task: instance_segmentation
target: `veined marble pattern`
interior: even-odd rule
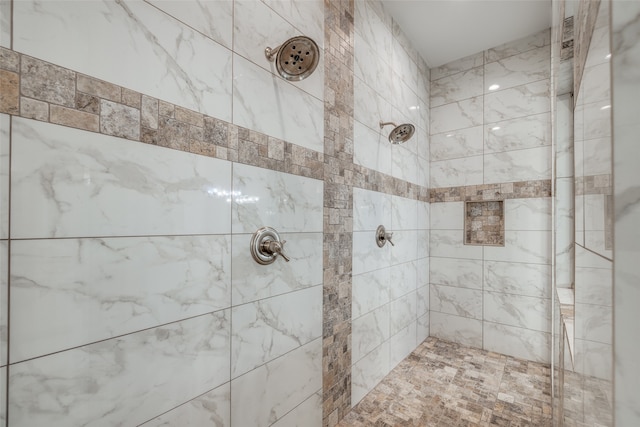
[[[231,390],[232,396],[242,396],[242,399],[232,399],[231,414],[234,426],[270,426],[290,411],[316,393],[322,388],[322,339],[319,338],[231,381]],[[308,420],[310,426],[322,420]],[[252,402],[251,406],[246,404]]]
[[[430,129],[432,134],[436,134],[481,125],[483,120],[483,97],[476,97],[443,105],[430,109]]]
[[[575,338],[608,344],[612,344],[612,323],[613,311],[611,306],[605,306],[590,304],[586,304],[575,302]]]
[[[437,312],[449,314],[469,318],[482,319],[482,304],[483,296],[481,290],[470,289],[459,287],[443,286],[431,284],[430,289],[430,310]]]
[[[545,332],[550,332],[551,322],[551,303],[550,299],[546,299],[534,297],[500,293],[490,292],[484,292],[483,298],[484,316],[485,321]]]
[[[463,230],[431,230],[430,247],[430,253],[432,257],[460,258],[482,260],[483,247],[479,246],[463,245]],[[486,251],[489,247],[483,249]]]
[[[399,38],[404,36],[404,34],[397,34],[392,39],[392,54],[390,63],[391,67],[403,81],[413,92],[417,92],[418,88],[418,66],[415,61],[417,57],[413,49],[413,55],[407,52]],[[411,50],[412,46],[408,46]]]
[[[386,245],[380,249],[375,242],[375,231],[353,232],[353,267],[352,274],[355,275],[392,266],[392,252],[391,248],[395,249],[394,246]],[[394,243],[397,244],[399,236],[394,233]],[[411,252],[415,253],[415,246]]]
[[[231,302],[231,240],[229,236],[183,236],[179,237],[143,237],[88,239],[56,239],[13,241],[11,259],[11,358],[12,363],[155,326],[227,308]],[[33,322],[34,312],[40,314],[47,321]]]
[[[430,314],[430,331],[431,337],[438,338],[473,347],[482,348],[482,321],[480,320],[463,317],[432,311]]]
[[[354,187],[353,192],[353,204],[354,208],[353,217],[354,224],[353,227],[354,231],[363,231],[368,230],[375,231],[378,225],[391,222],[392,196],[384,193]]]
[[[38,1],[15,1],[13,13],[14,33],[14,49],[28,55],[114,83],[226,121],[231,121],[232,82],[231,51],[145,2],[128,1],[124,2],[96,1],[79,3]],[[100,34],[102,37],[87,37],[86,34]],[[114,59],[118,61],[119,67],[113,67]]]
[[[286,414],[272,425],[272,427],[295,427],[303,425],[311,427],[322,427],[322,391],[319,391],[310,397]]]
[[[379,55],[377,50],[371,47],[363,38],[359,33],[355,33],[354,70],[354,76],[364,82],[368,82],[375,85],[375,90],[386,99],[390,99],[392,95],[392,83],[393,75],[391,67],[386,60],[389,59]],[[355,92],[356,97],[359,92]]]
[[[408,325],[390,338],[390,354],[389,359],[390,365],[390,369],[394,368],[397,365],[411,353],[416,347],[416,322],[414,321]]]
[[[190,427],[201,427],[206,425],[223,426],[230,426],[230,407],[231,403],[230,394],[230,383],[226,383],[219,387],[177,407],[143,424],[144,427],[166,427],[179,426]]]
[[[368,127],[358,121],[354,121],[354,163],[382,173],[388,175],[392,175],[392,157],[393,147],[388,141],[387,136],[380,131],[371,129],[372,124],[368,123]]]
[[[385,305],[352,321],[352,360],[354,363],[359,360],[388,339],[390,335],[390,314],[389,305]]]
[[[481,66],[446,77],[432,81],[430,90],[431,102],[431,108],[436,107],[441,105],[479,96],[483,94],[483,80],[484,72]]]
[[[483,130],[481,126],[476,126],[470,128],[452,131],[431,136],[430,141],[430,160],[435,161],[452,159],[466,157],[483,154]]]
[[[139,235],[205,234],[230,232],[230,206],[227,198],[231,190],[231,165],[225,161],[128,141],[100,134],[13,117],[12,190],[12,216],[11,233],[14,238]]]
[[[232,49],[233,29],[233,0],[224,0],[208,1],[198,0],[186,3],[181,1],[171,0],[144,0],[186,24],[197,31],[229,49]]]
[[[484,247],[484,260],[516,262],[543,264],[550,264],[551,233],[548,231],[511,231],[505,235],[505,247],[500,247],[490,246]]]
[[[485,51],[485,62],[487,63],[500,60],[517,54],[548,45],[551,43],[551,31],[547,29],[530,36],[503,44]]]
[[[390,354],[389,341],[385,342],[373,350],[363,358],[355,362],[352,367],[352,379],[351,383],[352,397],[352,407],[364,398],[389,372],[389,356]]]
[[[320,152],[324,150],[323,102],[269,72],[250,62],[238,55],[234,55],[233,104],[233,120],[235,124],[255,130],[280,139]]]
[[[611,174],[612,169],[611,154],[611,137],[605,137],[603,138],[598,138],[585,140],[582,145],[583,151],[583,173],[585,176],[592,175],[600,175]]]
[[[612,268],[600,268],[578,267],[575,271],[575,281],[580,284],[575,293],[575,303],[592,304],[607,306],[612,306],[613,290],[613,275]]]
[[[390,251],[390,265],[395,265],[409,262],[429,255],[427,253],[419,253],[418,241],[419,237],[424,237],[424,233],[420,232],[403,230],[397,231],[390,230],[394,232],[393,239],[395,246],[386,245],[382,248],[380,248],[374,243],[375,248],[381,251],[386,249]]]
[[[547,112],[550,110],[549,89],[549,79],[543,80],[487,94],[484,97],[484,120],[489,123],[494,122]]]
[[[443,203],[435,203],[431,205],[430,227],[433,231],[435,229],[452,230],[462,230],[464,227],[464,202],[447,202]]]
[[[541,113],[543,114],[534,115],[493,123],[486,124],[484,127],[484,153],[492,153],[522,149],[532,148],[551,145],[551,122],[549,113]]]
[[[389,295],[390,273],[391,269],[386,268],[352,276],[352,318],[357,318],[389,302]]]
[[[390,117],[392,109],[391,104],[384,98],[368,85],[368,83],[356,77],[354,79],[354,120],[381,134],[385,134],[384,139],[386,139],[391,128],[386,128],[381,131],[379,125],[379,121],[388,121],[383,117]]]
[[[387,20],[383,21],[378,13],[374,9],[370,3],[363,0],[356,0],[355,5],[354,28],[356,33],[360,34],[363,40],[380,53],[378,55],[384,58],[391,58],[393,49],[392,34],[390,26],[390,17],[386,15]],[[356,90],[356,94],[359,92]]]
[[[416,75],[414,77],[405,75],[405,74],[393,72],[391,78],[391,88],[392,92],[389,100],[402,116],[407,119],[402,121],[408,121],[418,126],[419,124],[419,103],[416,86],[417,86],[417,69],[412,60],[407,59],[413,66],[414,70],[410,72]],[[413,139],[403,144],[403,146],[412,145]],[[400,48],[404,54],[404,49]],[[395,120],[400,121],[394,117]]]
[[[420,287],[416,290],[416,314],[419,318],[426,314],[427,316],[429,311],[429,296],[430,288],[429,284],[424,286]]]
[[[487,350],[511,356],[542,363],[548,364],[551,344],[551,337],[549,333],[505,325],[488,322],[484,322],[483,327],[484,345]]]
[[[234,378],[311,341],[322,335],[322,286],[313,287],[239,306],[232,308],[232,316],[231,371]]]
[[[420,343],[426,339],[430,336],[430,332],[429,325],[430,317],[429,312],[417,318],[416,324],[416,332],[417,338],[416,343]],[[428,288],[428,286],[424,288]]]
[[[426,187],[428,182],[422,182],[419,180],[417,166],[418,158],[415,152],[413,152],[401,145],[392,145],[392,164],[391,175],[396,178]]]
[[[417,282],[417,261],[394,265],[387,269],[380,270],[379,272],[383,274],[384,270],[388,270],[387,276],[389,281],[387,284],[388,289],[389,299],[392,300],[405,296],[409,293],[416,290]]]
[[[261,0],[290,23],[294,24],[301,33],[309,37],[313,38],[320,48],[324,48],[324,5],[322,1],[318,0],[312,0],[301,2],[294,0]]]
[[[483,278],[484,282],[484,290],[509,294],[528,296],[542,298],[551,298],[551,267],[547,265],[507,262],[485,261]]]
[[[9,385],[11,392],[9,399],[10,412],[9,423],[15,426],[54,425],[90,425],[96,422],[111,424],[139,424],[184,402],[185,396],[198,396],[229,380],[229,311],[222,311],[120,337],[48,356],[12,365],[9,372]]]
[[[455,159],[432,162],[430,166],[430,187],[450,187],[474,185],[479,185],[483,183],[483,156],[472,156]]]
[[[551,162],[550,147],[539,147],[529,149],[490,154],[484,155],[484,183],[499,183],[513,181],[522,181],[548,179],[551,177]]]
[[[9,234],[8,232],[9,224],[9,171],[10,161],[9,157],[10,151],[10,116],[5,114],[0,114],[0,239],[7,239]]]
[[[550,76],[550,44],[543,47],[534,49],[493,62],[485,63],[484,70],[484,89],[485,93],[492,93],[489,88],[495,84],[499,84],[499,90],[503,90],[512,87],[534,82],[539,80],[548,79]]]
[[[505,230],[551,230],[551,198],[529,198],[527,199],[508,199],[504,201],[505,217]]]
[[[584,104],[584,139],[611,137],[611,111],[606,107],[611,104],[609,100],[604,100],[599,102],[587,104]]]
[[[414,230],[418,229],[417,208],[418,201],[417,200],[405,198],[397,196],[391,196],[391,225],[394,230]]]
[[[430,281],[432,285],[442,285],[473,289],[482,289],[483,267],[483,262],[480,260],[475,260],[448,258],[430,257]]]
[[[611,77],[610,70],[610,64],[606,59],[604,63],[585,68],[582,82],[583,100],[585,104],[603,101],[610,101],[611,97],[611,92],[610,81]]]
[[[576,350],[576,363],[579,367],[582,374],[588,376],[610,381],[612,377],[613,356],[612,346],[608,344],[577,339],[575,344]],[[600,415],[604,415],[607,413],[603,411]]]
[[[404,296],[390,302],[389,307],[389,316],[390,325],[389,332],[392,336],[398,333],[402,329],[406,327],[410,324],[416,322],[416,295],[415,290]],[[412,349],[415,348],[415,343]],[[415,331],[414,333],[414,340],[415,338]]]
[[[285,262],[282,258],[269,265],[261,265],[254,261],[250,254],[250,243],[252,235],[248,234],[236,235],[232,236],[232,275],[233,279],[232,296],[233,305],[238,305],[281,294],[317,285],[322,283],[322,263],[317,260],[322,260],[322,233],[280,233],[281,239],[286,240],[285,248],[287,255],[291,258],[291,262]]]
[[[448,63],[438,67],[431,69],[431,82],[441,78],[477,67],[482,66],[484,62],[483,55],[483,51]]]

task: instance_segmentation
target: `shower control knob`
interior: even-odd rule
[[[262,227],[253,234],[250,244],[251,255],[255,261],[262,265],[267,265],[273,263],[279,255],[287,262],[291,260],[284,252],[284,245],[287,241],[281,240],[277,231],[270,227]]]
[[[386,243],[387,241],[393,246],[395,246],[392,240],[393,233],[387,233],[385,228],[383,225],[379,225],[376,231],[376,242],[379,247],[383,247]]]
[[[290,259],[283,251],[286,240],[279,241],[273,240],[267,240],[261,243],[262,252],[272,255],[276,255],[277,254],[283,257],[286,262],[290,262]]]

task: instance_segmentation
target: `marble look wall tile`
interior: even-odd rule
[[[404,181],[425,186],[426,183],[423,183],[419,180],[417,168],[417,163],[418,159],[416,154],[403,146],[396,145],[392,147],[392,164],[391,175],[394,177]]]
[[[0,4],[0,46],[7,48],[11,48],[11,37],[12,33],[11,18],[11,2],[7,1],[2,1]]]
[[[213,40],[230,49],[232,48],[233,30],[233,0],[227,0],[205,1],[200,0],[186,3],[174,0],[146,0],[151,4],[180,21]]]
[[[280,258],[270,265],[260,265],[252,259],[249,249],[252,235],[248,234],[232,236],[232,299],[233,305],[238,305],[317,285],[322,283],[322,233],[282,233],[280,238],[287,241],[285,248],[292,262],[286,262]],[[257,276],[261,280],[256,280]]]
[[[290,23],[297,27],[305,35],[313,38],[321,48],[324,44],[324,5],[322,1],[316,0],[301,2],[294,0],[263,0],[267,5]]]
[[[460,258],[467,259],[474,259],[478,260],[482,259],[483,247],[477,246],[463,245],[463,239],[464,235],[463,230],[432,230],[430,241],[430,253],[432,257]]]
[[[206,425],[226,426],[230,426],[230,406],[231,402],[230,395],[230,383],[226,383],[219,387],[212,390],[169,411],[141,425],[145,427],[169,427],[178,425],[188,427],[198,427]]]
[[[392,69],[388,62],[388,58],[383,57],[379,55],[379,51],[370,46],[362,37],[359,33],[356,32],[354,42],[354,76],[364,82],[369,82],[378,93],[385,98],[390,99],[392,95]]]
[[[123,86],[226,121],[231,121],[232,82],[231,65],[231,52],[204,35],[194,30],[145,2],[89,2],[78,5],[67,3],[25,1],[14,4],[14,49],[29,55]],[[100,52],[89,57],[76,52]],[[86,37],[87,34],[100,34],[102,37]],[[112,67],[116,58],[121,66]]]
[[[551,298],[551,267],[547,265],[506,262],[485,261],[483,278],[484,290],[504,293],[542,298]]]
[[[469,70],[458,73],[451,76],[442,78],[431,82],[430,94],[431,96],[430,100],[432,108],[441,105],[479,96],[483,94],[483,78],[484,72],[482,67],[477,67]]]
[[[484,320],[489,322],[493,322],[516,327],[529,329],[544,332],[550,332],[551,322],[551,301],[548,299],[518,295],[489,292],[485,292],[483,296]]]
[[[506,58],[527,51],[549,45],[551,41],[551,33],[549,29],[545,29],[545,30],[530,36],[503,44],[485,51],[485,62],[491,62]]]
[[[383,343],[357,362],[353,364],[352,370],[351,393],[351,403],[352,407],[356,405],[367,394],[388,374],[390,365],[389,360],[390,351],[389,340]]]
[[[391,227],[395,230],[414,230],[418,229],[417,212],[418,214],[417,206],[418,200],[395,196],[391,196]]]
[[[490,87],[495,84],[499,85],[499,90],[503,90],[512,87],[550,78],[550,44],[546,46],[534,49],[493,62],[485,63],[484,70],[484,89],[485,93],[491,93]]]
[[[429,284],[430,257],[423,257],[425,258],[420,258],[415,261],[417,273],[417,287],[425,286]],[[428,239],[426,244],[429,244]]]
[[[233,104],[233,123],[319,152],[323,152],[324,143],[323,102],[310,95],[279,77],[275,76],[238,55],[234,55]]]
[[[235,378],[240,375],[315,339],[322,335],[322,286],[308,288],[232,308],[231,377]]]
[[[430,230],[419,230],[416,232],[417,246],[417,251],[414,259],[428,259],[429,255],[430,255],[429,250]]]
[[[365,42],[378,51],[381,57],[392,58],[392,34],[390,24],[390,19],[383,21],[373,8],[369,1],[357,0],[355,4],[354,26],[355,32],[359,34]]]
[[[390,324],[389,331],[390,335],[394,335],[411,323],[416,321],[416,294],[414,289],[414,291],[404,296],[390,302],[389,306]],[[415,332],[414,334],[414,340],[415,338]]]
[[[478,348],[482,348],[483,339],[482,336],[482,321],[463,317],[436,312],[430,312],[430,335],[434,337],[439,338],[469,346]]]
[[[438,67],[431,69],[431,80],[434,81],[441,78],[477,67],[482,66],[484,62],[483,53],[480,52],[448,63]]]
[[[407,85],[413,92],[417,92],[418,86],[418,66],[415,61],[417,57],[411,45],[403,46],[403,43],[399,39],[402,37],[392,37],[392,54],[390,63],[391,67],[395,72]],[[408,52],[406,48],[413,50],[413,55]],[[404,36],[404,34],[400,34],[400,36]]]
[[[443,286],[431,284],[430,289],[430,310],[436,312],[445,313],[467,318],[482,319],[483,315],[482,310],[483,309],[482,302],[483,296],[481,290],[468,289],[459,287]]]
[[[231,189],[231,168],[229,163],[219,160],[125,141],[112,137],[14,117],[12,130],[14,146],[12,172],[12,236],[18,238],[132,235],[230,233],[230,206],[226,199]]]
[[[417,319],[416,326],[416,330],[417,338],[416,342],[418,345],[428,338],[430,335],[430,329],[429,325],[430,315],[427,313]]]
[[[352,325],[352,360],[354,363],[358,361],[389,338],[390,334],[390,309],[388,304],[373,311],[353,320]]]
[[[381,273],[388,271],[387,276],[389,281],[387,282],[389,299],[392,300],[405,296],[411,292],[415,291],[417,286],[417,264],[415,261],[391,266],[389,269],[378,270]]]
[[[376,249],[383,250],[387,249],[391,252],[390,265],[395,265],[409,262],[422,257],[428,256],[428,253],[421,253],[417,251],[418,247],[418,236],[424,237],[424,233],[413,231],[398,231],[390,230],[394,232],[393,239],[395,246],[384,245],[386,246],[382,248],[378,248],[376,244]]]
[[[430,218],[430,228],[433,230],[437,229],[448,230],[462,230],[464,227],[464,202],[447,202],[445,203],[436,203],[431,205]]]
[[[529,149],[490,154],[484,155],[484,183],[497,183],[515,181],[523,181],[549,179],[551,176],[551,151],[550,147],[539,147]]]
[[[591,304],[576,303],[575,304],[575,338],[608,344],[612,344],[612,333],[613,329],[612,322],[613,310],[611,306],[603,306]]]
[[[389,302],[389,285],[394,282],[390,282],[390,273],[391,269],[387,268],[352,276],[352,318],[357,318]]]
[[[273,227],[280,232],[322,232],[322,206],[323,188],[322,181],[241,164],[233,164],[232,225],[233,233],[252,233],[259,228],[266,225]]]
[[[581,267],[575,269],[575,280],[577,285],[575,291],[575,300],[576,304],[595,304],[605,306],[611,306],[613,294],[613,274],[612,269]]]
[[[483,130],[481,126],[473,127],[430,136],[430,160],[435,161],[466,157],[483,154]]]
[[[416,321],[414,321],[394,335],[390,339],[390,357],[389,355],[390,370],[396,366],[404,359],[411,354],[411,352],[417,347],[416,338]]]
[[[428,201],[424,201],[418,200],[417,203],[417,212],[418,210],[417,219],[417,223],[418,221],[417,228],[420,230],[426,230],[430,229],[430,204]]]
[[[86,424],[98,419],[107,424],[139,424],[184,402],[185,396],[198,396],[229,380],[229,311],[222,311],[151,329],[40,358],[12,365],[9,372],[10,406],[9,424],[16,426]],[[59,400],[60,396],[72,396],[68,399]]]
[[[484,260],[515,262],[543,264],[550,264],[551,233],[547,231],[511,231],[505,234],[505,247],[500,247],[488,246],[484,248]]]
[[[474,156],[462,158],[432,162],[430,166],[430,187],[452,187],[459,186],[478,185],[483,183],[483,156]]]
[[[375,241],[375,231],[368,231],[364,232],[353,232],[353,269],[352,274],[354,275],[372,271],[391,266],[391,251],[386,244],[384,248],[379,248]],[[394,244],[398,236],[394,235]]]
[[[242,426],[269,426],[321,389],[322,385],[322,339],[317,339],[286,354],[242,376],[231,381],[231,396],[242,396],[242,399],[232,399],[231,414],[233,425]],[[251,406],[246,404],[252,402]]]
[[[607,344],[576,339],[575,344],[575,353],[576,364],[579,368],[580,372],[585,375],[610,381],[612,379],[613,355],[613,350],[611,345]]]
[[[353,219],[354,223],[353,227],[354,231],[375,231],[380,224],[391,224],[392,196],[379,192],[353,187]]]
[[[551,122],[549,113],[543,113],[499,122],[486,124],[484,128],[484,153],[491,153],[547,146],[551,145]]]
[[[599,138],[585,140],[582,145],[583,151],[583,175],[599,175],[610,174],[612,170],[611,151],[611,137],[605,137]]]
[[[540,81],[503,90],[488,94],[484,96],[484,120],[489,123],[494,122],[547,112],[550,110],[549,91],[549,80],[545,79]]]
[[[9,235],[8,231],[9,225],[9,177],[10,155],[10,116],[5,114],[0,114],[0,239],[7,239]]]
[[[611,78],[609,61],[605,60],[603,56],[604,63],[588,67],[585,68],[582,82],[583,100],[585,104],[604,101],[610,103],[611,95],[611,86],[610,84]]]
[[[448,258],[431,257],[430,262],[430,284],[450,286],[473,289],[482,289],[483,283],[483,262],[480,260],[475,260]]]
[[[436,134],[481,125],[483,121],[483,97],[480,96],[435,107],[430,110],[430,129],[432,134]]]
[[[416,290],[416,314],[418,318],[426,314],[428,314],[429,310],[429,298],[430,288],[428,284],[424,286],[420,287]]]
[[[505,230],[551,230],[551,198],[530,198],[528,199],[508,199],[504,201],[505,217]]]
[[[550,356],[551,337],[549,333],[536,331],[494,323],[483,322],[484,348],[488,350],[528,360],[544,363],[550,363]]]
[[[12,326],[11,361],[15,362],[163,324],[227,308],[231,302],[231,239],[227,236],[184,236],[180,237],[145,237],[85,239],[56,239],[16,241],[12,242],[11,269],[11,322]],[[33,322],[34,311],[46,317],[47,322]]]
[[[387,136],[383,134],[380,130],[376,131],[366,126],[358,121],[354,121],[354,163],[382,173],[388,175],[392,175],[392,153],[393,147],[388,141]],[[372,126],[370,122],[367,126]]]
[[[320,390],[307,399],[277,421],[271,427],[295,427],[303,425],[311,427],[322,427],[322,391]]]
[[[390,103],[373,89],[365,82],[358,78],[354,78],[354,120],[381,134],[384,134],[384,139],[386,140],[388,133],[381,131],[379,125],[380,121],[387,121],[386,117],[390,117],[392,108]]]
[[[599,101],[601,102],[586,104],[584,106],[584,138],[586,139],[611,137],[611,110],[606,106],[610,106],[610,101]]]

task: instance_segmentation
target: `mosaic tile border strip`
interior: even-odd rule
[[[429,203],[447,202],[468,201],[493,201],[509,199],[551,197],[552,193],[552,189],[551,180],[535,180],[533,181],[526,181],[491,184],[451,187],[443,187],[430,189]]]
[[[612,182],[613,182],[611,174],[604,174],[600,175],[595,175],[579,176],[575,178],[575,195],[594,195],[598,194],[609,195],[613,195]]]

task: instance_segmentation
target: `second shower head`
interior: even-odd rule
[[[391,122],[384,122],[380,121],[380,129],[387,125],[391,125],[395,127],[390,133],[388,137],[389,141],[393,144],[398,144],[403,143],[407,141],[412,137],[415,132],[415,127],[411,124],[405,124],[397,125]]]
[[[296,36],[286,41],[281,45],[275,48],[266,47],[265,54],[268,60],[275,63],[277,71],[285,80],[292,81],[299,81],[304,79],[310,75],[315,69],[319,61],[319,49],[317,45],[311,38],[304,36]]]

